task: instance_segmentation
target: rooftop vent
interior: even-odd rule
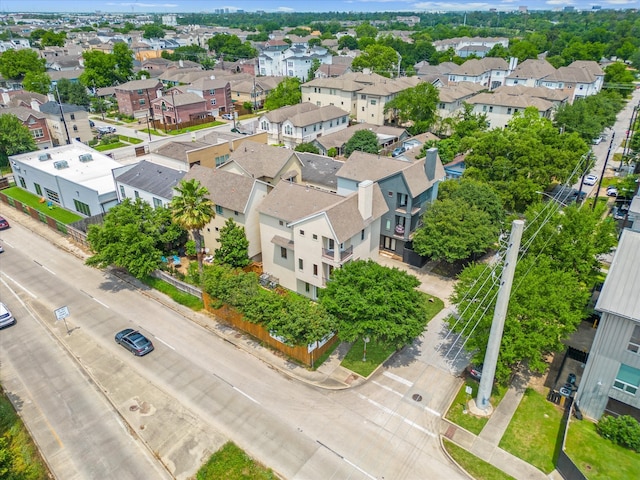
[[[85,154],[83,154],[79,155],[79,161],[84,163],[89,162],[93,160],[92,155],[89,153]]]
[[[48,153],[43,153],[38,156],[39,161],[45,161],[51,159],[51,155]]]
[[[67,161],[65,160],[59,160],[61,161],[57,161],[53,164],[55,168],[59,170],[61,169],[68,168],[69,166]]]

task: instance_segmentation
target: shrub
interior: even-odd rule
[[[597,424],[597,432],[602,436],[609,439],[613,442],[624,447],[640,452],[640,423],[631,416],[627,415],[623,415],[618,417],[607,416],[603,416]]]
[[[185,252],[187,256],[191,257],[195,257],[197,253],[196,250],[196,244],[194,240],[188,240],[185,245]]]
[[[338,152],[337,148],[336,147],[332,147],[327,151],[327,155],[330,157],[334,158],[337,156]]]

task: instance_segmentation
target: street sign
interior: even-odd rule
[[[68,317],[70,316],[69,310],[67,306],[63,306],[55,310],[55,313],[57,321],[63,320]]]
[[[470,386],[466,386],[465,389],[466,394],[468,395],[472,395],[472,387]]]

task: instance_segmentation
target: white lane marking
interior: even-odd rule
[[[38,297],[23,286],[19,283],[9,276],[2,272],[2,274],[21,289],[31,296],[32,298],[37,299]],[[3,281],[3,282],[8,288],[8,285]]]
[[[394,411],[387,407],[372,400],[361,394],[357,394],[361,399],[365,400],[381,410],[386,413],[393,416],[400,418],[405,423],[427,434],[433,438],[437,438],[437,435],[423,427]]]
[[[168,347],[175,351],[175,348],[158,337],[156,336],[154,336],[154,338]]]
[[[259,405],[260,405],[260,402],[250,396],[241,390],[234,386],[232,388],[250,400]]]
[[[12,248],[14,248],[14,246],[9,242],[5,240],[3,240],[4,244],[10,246]]]
[[[57,274],[56,273],[45,266],[43,265],[41,265],[43,269],[55,276],[57,276]]]
[[[372,480],[376,480],[378,478],[371,475],[367,472],[352,462],[348,460],[349,459],[343,457],[343,460],[348,464],[362,473]]]
[[[408,386],[410,387],[413,386],[413,382],[410,381],[404,378],[387,371],[383,371],[383,375],[391,379]]]
[[[405,396],[401,393],[387,386],[383,385],[376,381],[372,381],[372,383],[384,389],[401,397]]]
[[[108,309],[110,309],[110,307],[104,303],[94,297],[91,297],[94,301],[98,303]]]
[[[441,417],[441,413],[426,406],[423,406],[423,409],[427,411],[429,413],[436,416]]]

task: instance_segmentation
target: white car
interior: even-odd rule
[[[12,325],[16,323],[15,317],[11,313],[8,308],[4,303],[0,303],[0,328],[3,328]]]
[[[592,142],[593,145],[597,145],[603,141],[602,137],[597,137],[593,139]]]
[[[220,116],[222,117],[220,118],[227,120],[233,120],[233,115],[231,114],[224,114]]]
[[[598,180],[598,176],[596,175],[590,174],[584,177],[584,185],[591,186],[592,186],[596,184]]]

